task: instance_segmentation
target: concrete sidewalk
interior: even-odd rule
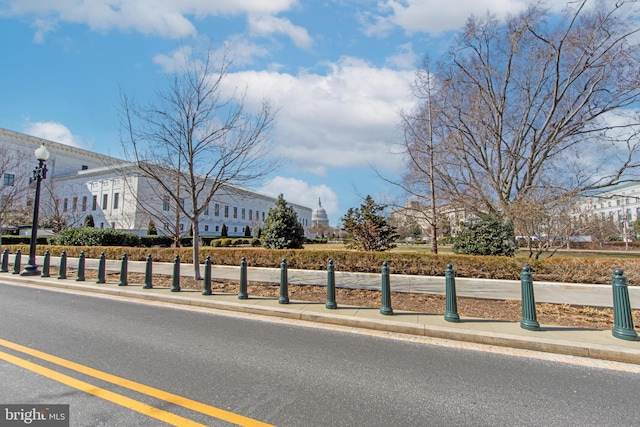
[[[324,303],[311,303],[292,300],[289,304],[279,304],[277,298],[251,297],[251,281],[274,281],[265,279],[279,269],[264,269],[264,277],[254,268],[249,274],[249,300],[239,300],[236,295],[220,294],[205,296],[199,291],[170,292],[168,288],[142,289],[142,285],[119,286],[115,283],[97,284],[88,281],[78,282],[73,278],[60,280],[55,278],[28,277],[6,273],[0,274],[0,282],[12,285],[28,285],[68,289],[80,292],[98,293],[136,299],[148,300],[293,319],[321,323],[415,335],[474,343],[545,352],[636,364],[640,365],[640,341],[627,341],[614,338],[610,330],[604,331],[579,328],[549,326],[541,325],[541,331],[529,331],[521,328],[519,322],[496,321],[484,319],[462,318],[460,323],[446,322],[442,315],[411,312],[394,311],[393,315],[383,315],[376,309],[340,305],[338,300],[338,309],[326,309]],[[154,264],[154,273],[160,273],[173,264]],[[289,270],[289,283],[301,283],[294,278],[301,273]],[[235,272],[232,267],[227,268],[217,267],[213,270]],[[136,271],[141,264],[131,263],[129,271]],[[118,266],[109,264],[107,269],[111,271]]]
[[[542,302],[599,307],[613,307],[612,285],[578,284],[534,281],[535,302]],[[512,300],[521,300],[521,281],[465,278],[456,277],[456,296],[489,299]],[[445,295],[445,277],[403,275],[390,273],[391,290],[397,292],[424,293]],[[373,273],[356,273],[335,271],[336,286],[345,288],[381,290],[381,275]],[[289,283],[294,284],[317,285],[325,286],[327,282],[327,271],[301,270],[288,268]],[[280,268],[248,267],[248,281],[280,283]],[[212,270],[212,279],[239,280],[240,266],[229,266],[213,265]],[[153,274],[173,275],[173,263],[153,262]],[[640,309],[640,287],[628,287],[632,309]],[[128,261],[128,270],[132,272],[145,273],[145,261]],[[114,273],[120,272],[121,260],[106,260],[106,267],[109,272]],[[181,276],[193,276],[193,265],[182,263],[180,270]],[[87,259],[84,267],[88,269],[98,269],[98,259]],[[78,258],[68,258],[67,263],[69,269],[74,270],[78,264]],[[42,258],[38,256],[38,264],[42,266]],[[51,264],[56,265],[57,260],[52,259]],[[202,264],[201,272],[205,271]]]

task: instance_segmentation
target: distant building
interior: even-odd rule
[[[319,236],[326,236],[331,230],[328,217],[326,210],[322,207],[320,197],[318,200],[318,206],[313,211],[311,217],[310,233],[308,234]]]
[[[33,152],[42,144],[46,145],[51,154],[46,164],[49,170],[42,194],[40,217],[57,212],[63,216],[69,226],[79,226],[90,213],[97,228],[113,228],[145,235],[150,219],[155,222],[159,234],[171,234],[178,224],[182,234],[188,234],[191,224],[187,219],[176,215],[176,207],[168,195],[158,192],[157,185],[149,179],[138,174],[134,166],[120,159],[104,155],[0,128],[0,148],[20,158],[20,167],[13,170],[3,170],[3,186],[20,184],[26,185],[36,162]],[[245,227],[262,227],[269,210],[275,206],[276,198],[237,186],[226,185],[219,190],[201,217],[199,232],[201,236],[220,236],[223,224],[227,226],[229,236],[243,236]],[[306,230],[312,223],[312,210],[305,206],[289,203],[296,213],[301,224]],[[33,192],[28,190],[24,205],[32,204]],[[190,201],[184,200],[187,210]]]

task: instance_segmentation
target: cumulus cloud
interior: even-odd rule
[[[535,2],[531,0],[451,0],[447,1],[435,0],[385,0],[378,3],[378,13],[366,13],[361,16],[366,35],[384,35],[393,28],[400,27],[408,34],[423,32],[435,35],[461,28],[471,14],[482,16],[489,11],[501,17],[517,13],[525,9],[527,5]]]
[[[298,179],[279,176],[265,182],[260,190],[262,193],[275,195],[282,194],[287,202],[299,204],[315,209],[318,205],[318,200],[320,199],[323,207],[329,216],[338,213],[338,198],[335,192],[330,188],[323,184],[314,186],[304,181]]]
[[[249,18],[249,26],[251,34],[265,36],[273,34],[282,34],[286,35],[292,40],[294,44],[300,48],[307,49],[311,47],[313,41],[306,30],[301,27],[293,25],[289,19],[276,17],[269,15],[261,15],[259,16],[254,16]]]
[[[25,125],[23,132],[29,135],[75,147],[82,148],[88,148],[81,138],[72,134],[70,130],[65,126],[63,124],[51,121],[46,122],[30,122]]]
[[[275,15],[286,11],[296,4],[298,0],[238,0],[234,1],[222,0],[153,0],[129,0],[125,1],[103,0],[84,1],[54,0],[41,1],[23,0],[8,0],[5,15],[33,17],[36,30],[36,40],[41,40],[44,35],[55,27],[57,22],[61,22],[87,25],[92,30],[105,32],[110,30],[131,31],[177,39],[195,35],[196,29],[190,18],[201,18],[216,16],[246,14],[254,16],[263,16]],[[304,38],[301,29],[292,25],[284,25],[279,29],[299,41]]]
[[[258,107],[265,96],[279,108],[276,127],[272,135],[276,144],[274,155],[290,159],[297,169],[324,176],[330,168],[365,168],[373,164],[388,170],[399,169],[401,160],[390,155],[389,142],[398,142],[399,111],[412,108],[414,100],[410,92],[410,84],[414,77],[413,71],[401,71],[385,68],[377,68],[361,60],[345,57],[338,62],[326,64],[326,73],[301,72],[295,75],[270,71],[248,71],[229,74],[224,84],[229,95],[238,87],[248,87],[246,105],[249,109]]]

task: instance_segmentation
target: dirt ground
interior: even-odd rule
[[[547,325],[571,327],[580,327],[605,330],[613,328],[613,310],[609,308],[600,308],[562,304],[536,303],[537,319],[541,325]],[[521,302],[513,300],[491,300],[457,297],[457,306],[460,317],[491,319],[519,322],[522,317]],[[418,294],[391,292],[391,305],[394,311],[411,311],[430,314],[445,314],[445,297],[440,295]],[[336,304],[375,308],[379,308],[381,303],[380,291],[336,288]],[[290,283],[288,287],[290,300],[326,303],[326,286],[298,285]],[[279,284],[248,282],[248,296],[279,298]],[[239,281],[212,281],[212,293],[238,294],[239,289]],[[197,281],[183,276],[180,283],[181,289],[203,289],[203,281]],[[172,281],[171,276],[153,275],[153,286],[170,288]],[[144,274],[130,273],[127,281],[132,284],[144,284]],[[98,271],[90,270],[85,273],[86,281],[96,281]],[[119,274],[107,274],[106,279],[107,283],[119,283]],[[640,310],[633,310],[632,314],[636,328],[640,325]],[[74,278],[75,271],[68,271],[68,278]],[[57,273],[53,267],[50,276],[55,277]]]

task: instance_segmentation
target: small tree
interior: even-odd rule
[[[227,224],[223,224],[221,230],[221,232],[220,236],[223,237],[227,237],[228,235],[228,229],[226,225]]]
[[[269,210],[262,233],[262,240],[264,248],[273,249],[302,249],[304,241],[304,230],[298,219],[296,212],[292,207],[288,206],[281,193],[277,199],[275,208]]]
[[[147,235],[157,235],[157,229],[155,224],[153,220],[149,220],[147,231]]]
[[[95,222],[92,214],[89,214],[85,217],[84,222],[84,226],[87,227],[95,227]]]
[[[251,237],[251,228],[247,225],[244,230],[244,236],[247,237]]]
[[[358,209],[350,208],[347,213],[342,219],[343,225],[343,229],[347,234],[347,238],[345,242],[346,247],[369,251],[383,251],[394,247],[393,241],[398,237],[395,227],[389,224],[386,218],[379,214],[387,207],[384,205],[377,205],[371,197],[367,196],[364,203]]]
[[[459,254],[482,255],[507,256],[513,256],[516,248],[514,231],[512,223],[503,221],[501,217],[490,215],[482,217],[478,220],[461,224],[461,230],[453,240],[453,252]]]

